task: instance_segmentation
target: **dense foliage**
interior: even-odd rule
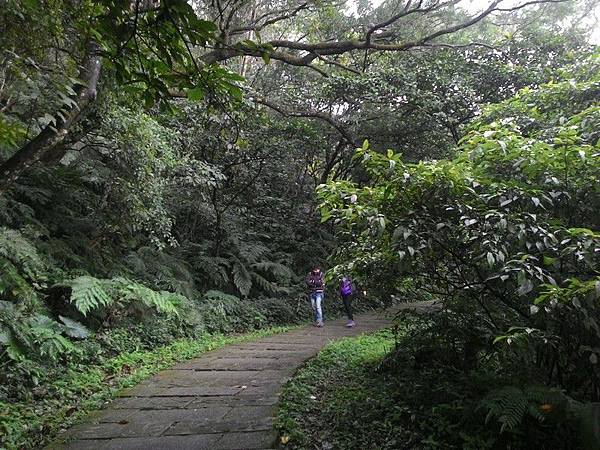
[[[543,423],[562,414],[564,421],[586,409],[596,409],[600,399],[598,362],[600,277],[600,225],[597,212],[600,207],[600,145],[598,129],[600,98],[597,56],[565,70],[559,79],[534,89],[524,88],[513,98],[486,109],[462,140],[456,158],[416,164],[405,163],[399,154],[372,152],[366,142],[357,153],[371,180],[362,187],[344,180],[320,188],[323,220],[335,220],[339,237],[348,243],[338,248],[339,271],[350,270],[384,297],[395,296],[439,300],[443,306],[428,334],[431,342],[420,345],[443,350],[445,363],[467,371],[494,364],[497,374],[513,375],[512,387],[499,387],[491,396],[497,400],[489,408],[489,418],[499,421],[499,431],[517,430],[529,414]],[[547,410],[527,409],[537,385],[559,389],[566,396],[548,404]]]

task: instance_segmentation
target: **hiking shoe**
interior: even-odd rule
[[[318,327],[323,327],[324,325],[323,321],[318,321],[316,325]]]
[[[352,320],[350,320],[346,325],[346,327],[351,328],[353,328],[355,326],[355,322]]]

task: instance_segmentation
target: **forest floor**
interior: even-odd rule
[[[327,322],[324,328],[307,327],[245,343],[225,347],[161,372],[132,388],[121,392],[118,398],[105,408],[90,415],[85,422],[70,429],[47,448],[92,449],[192,448],[197,449],[266,449],[275,447],[276,436],[273,430],[273,419],[281,388],[303,362],[312,357],[325,345],[337,339],[381,329],[391,324],[391,312],[357,315],[357,327],[349,330],[342,319]]]

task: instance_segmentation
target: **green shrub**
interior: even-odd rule
[[[302,323],[306,321],[306,313],[305,308],[298,307],[298,304],[286,298],[260,298],[252,301],[254,305],[265,317],[268,323],[274,325],[281,325]]]
[[[213,290],[207,292],[198,304],[198,311],[203,320],[205,329],[209,332],[221,332],[225,333],[232,332],[241,332],[261,328],[267,324],[267,319],[263,313],[251,301],[243,300],[235,296],[218,291]]]

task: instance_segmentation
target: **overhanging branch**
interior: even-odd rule
[[[329,56],[334,56],[357,50],[370,50],[382,52],[392,52],[407,51],[414,48],[429,46],[450,46],[450,44],[432,42],[439,38],[473,26],[495,12],[506,12],[515,11],[531,5],[547,3],[562,3],[569,0],[532,0],[510,7],[501,7],[503,0],[495,0],[480,13],[464,21],[444,28],[438,29],[415,40],[402,42],[387,42],[393,33],[383,30],[410,14],[427,14],[455,2],[441,2],[437,1],[426,7],[422,7],[422,0],[412,6],[412,0],[408,0],[403,9],[398,13],[386,20],[371,26],[367,31],[363,39],[350,39],[346,40],[317,42],[295,41],[282,39],[272,40],[264,43],[264,49],[274,49],[261,51],[255,48],[239,43],[235,46],[215,50],[203,55],[201,59],[208,64],[227,60],[237,56],[245,56],[261,57],[267,52],[271,59],[280,61],[295,66],[307,66],[325,75],[324,71],[312,65],[314,60]],[[285,14],[280,20],[286,19]],[[332,60],[326,60],[330,65]],[[274,18],[272,23],[277,23]]]

